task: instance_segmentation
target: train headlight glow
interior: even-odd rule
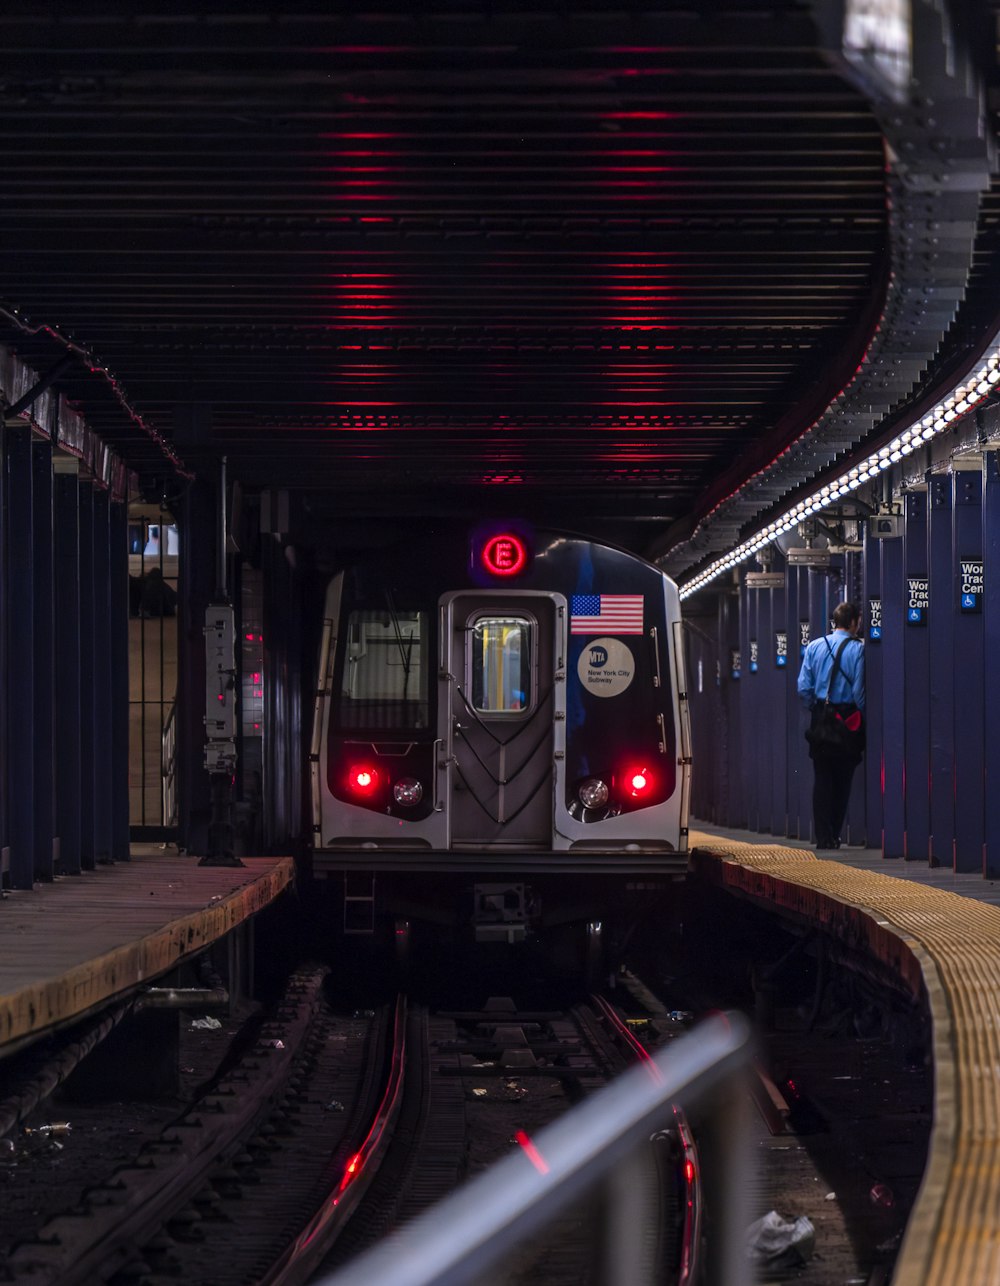
[[[393,798],[399,806],[410,807],[418,805],[423,797],[423,786],[417,779],[408,777],[397,780],[393,786]]]
[[[596,778],[589,778],[582,782],[578,789],[578,797],[584,808],[589,809],[603,807],[609,800],[609,789],[606,783]]]

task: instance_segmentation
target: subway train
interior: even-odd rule
[[[517,941],[542,926],[575,921],[593,927],[612,910],[644,905],[686,870],[690,751],[678,590],[657,568],[631,553],[589,539],[514,523],[438,532],[399,548],[379,551],[334,575],[326,594],[311,753],[314,875],[343,881],[345,931],[371,934],[380,925],[398,934],[412,919],[465,924],[479,940]]]

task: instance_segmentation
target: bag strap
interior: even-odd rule
[[[838,673],[842,673],[841,666],[842,655],[848,643],[852,641],[851,637],[847,636],[841,643],[838,648],[834,658],[834,665],[830,676],[827,695],[824,702],[824,707],[829,705],[833,686]],[[829,643],[829,638],[824,639],[832,655],[833,650]]]

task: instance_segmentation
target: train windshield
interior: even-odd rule
[[[428,728],[429,716],[427,651],[429,643],[428,613],[424,612],[390,611],[367,609],[351,612],[347,626],[347,642],[343,672],[338,723],[341,728],[363,730],[386,729],[418,730]]]
[[[475,619],[470,630],[470,665],[472,705],[478,713],[492,715],[521,713],[532,706],[531,676],[532,672],[531,658],[533,623],[528,617],[504,615],[500,616],[481,616]]]

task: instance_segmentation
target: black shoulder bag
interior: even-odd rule
[[[853,703],[846,703],[837,708],[831,704],[830,698],[837,675],[841,669],[841,660],[845,647],[853,640],[848,637],[843,640],[836,652],[825,701],[814,707],[810,726],[805,733],[812,757],[833,755],[860,761],[864,751],[864,731],[862,714]]]

